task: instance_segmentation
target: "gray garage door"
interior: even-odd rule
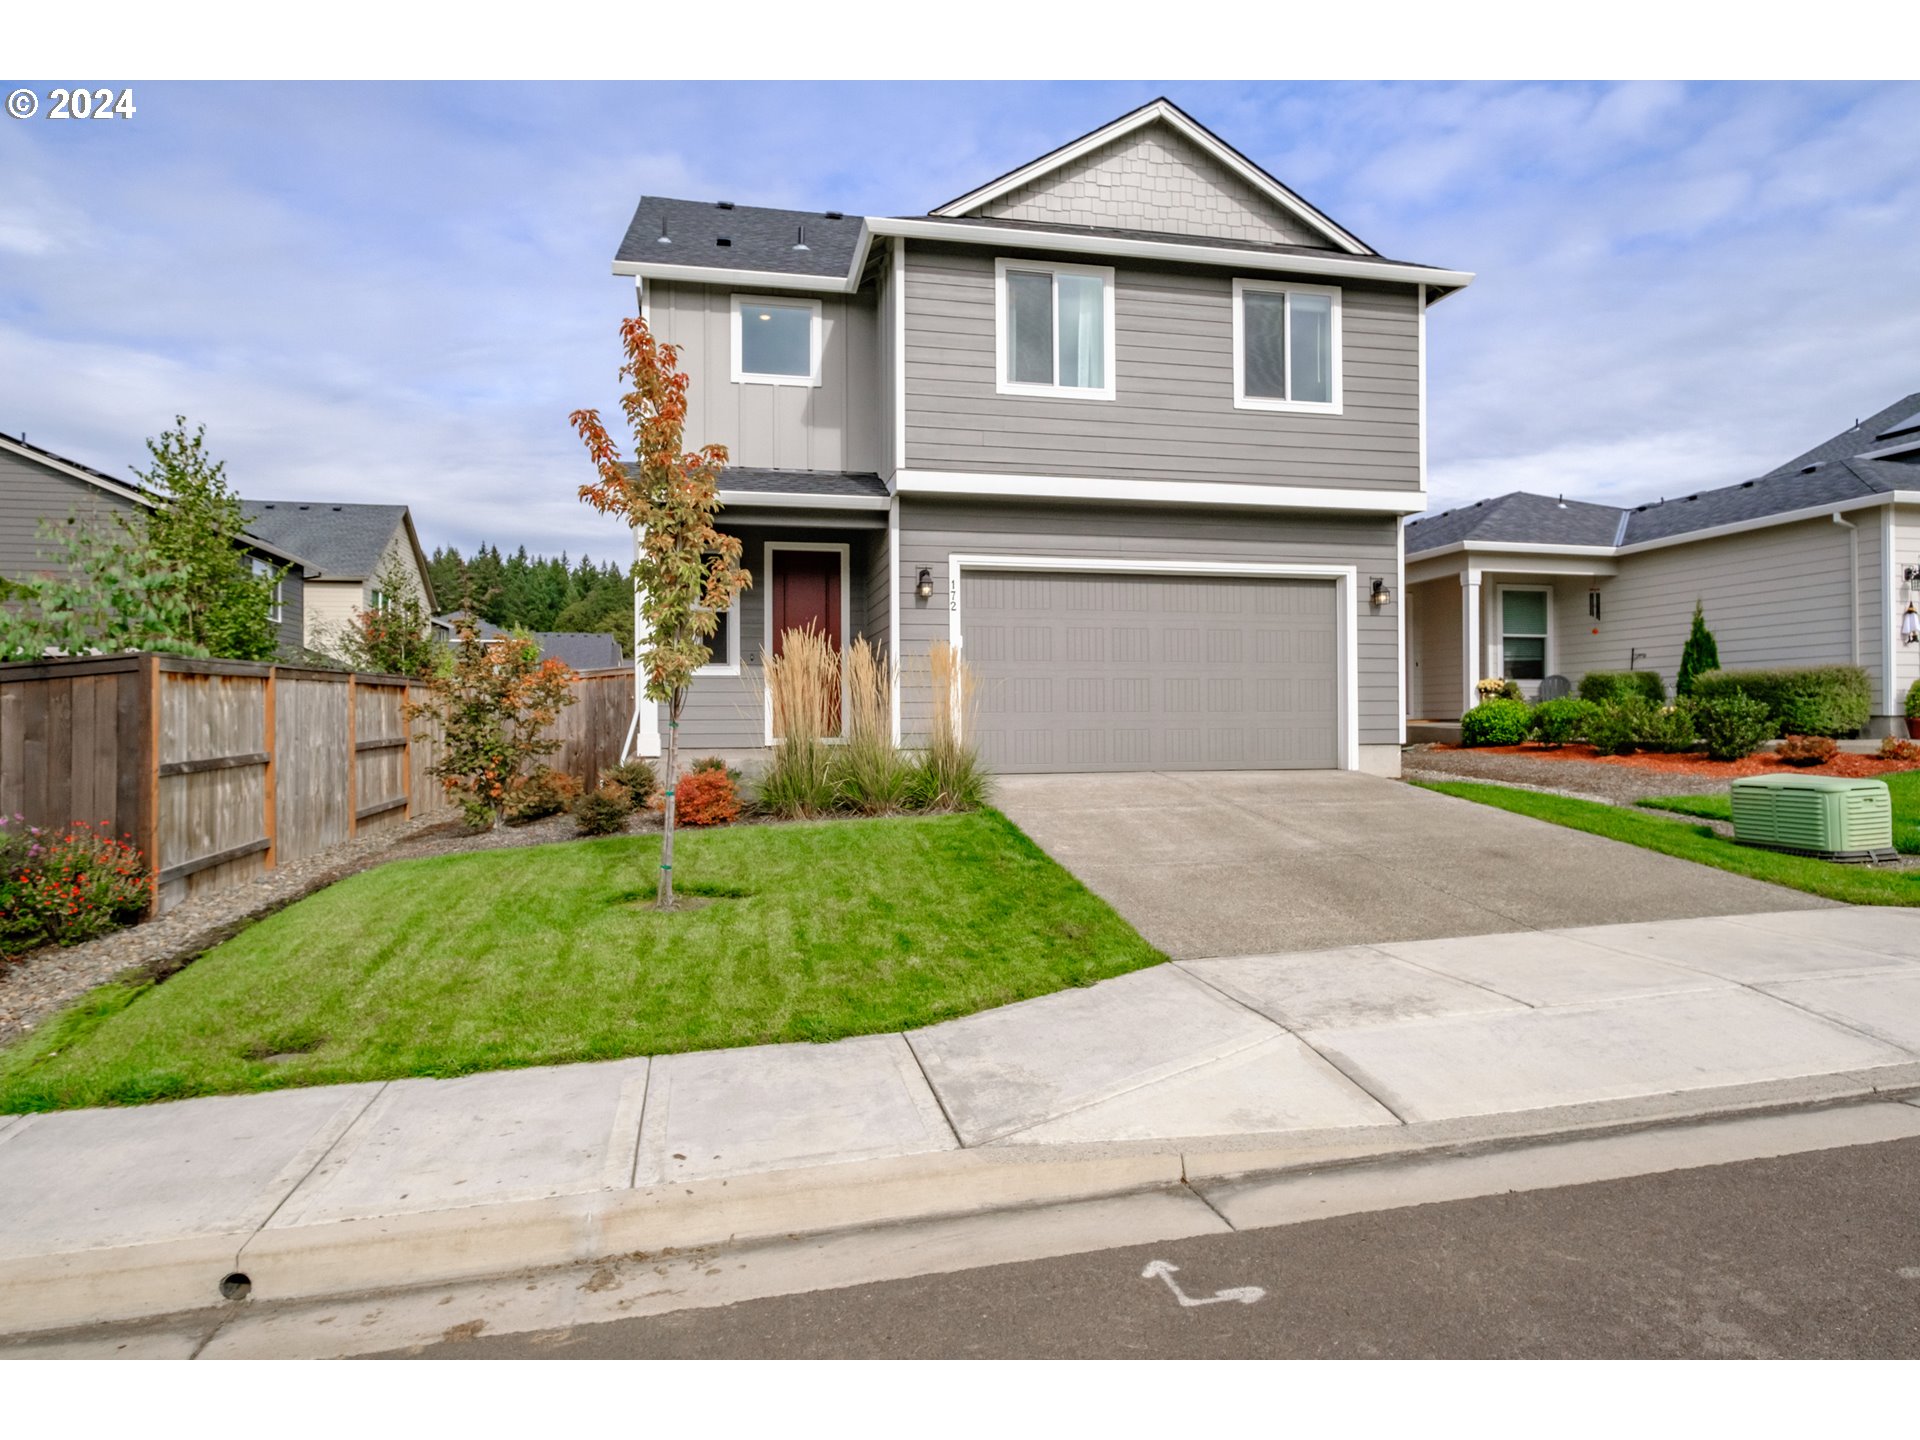
[[[1328,581],[984,571],[963,573],[961,598],[964,653],[980,681],[977,733],[984,760],[1001,772],[1333,768],[1337,763],[1337,675],[1334,584]]]

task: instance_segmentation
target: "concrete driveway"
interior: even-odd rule
[[[1177,959],[1302,951],[1350,945],[1661,919],[1770,912],[1830,905],[1815,897],[1388,780],[1346,771],[1014,776],[1000,779],[996,804],[1065,867],[1116,908],[1151,942]]]

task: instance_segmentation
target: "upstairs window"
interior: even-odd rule
[[[1341,297],[1338,288],[1235,279],[1233,288],[1235,403],[1238,408],[1339,414],[1341,407]]]
[[[821,302],[805,299],[734,296],[732,308],[732,378],[736,383],[820,385]]]
[[[275,625],[283,624],[285,613],[285,592],[286,584],[282,568],[260,557],[250,557],[250,563],[253,574],[263,579],[270,578],[274,579],[269,608],[269,622]]]
[[[1114,292],[1112,268],[1000,260],[996,261],[996,319],[998,392],[1089,399],[1113,399],[1115,393],[1113,362]]]

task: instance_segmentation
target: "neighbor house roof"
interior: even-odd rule
[[[251,529],[301,555],[315,571],[312,578],[322,581],[363,581],[373,576],[396,529],[403,530],[414,555],[423,583],[427,583],[427,566],[406,505],[393,505],[244,499]]]
[[[12,452],[88,485],[116,500],[148,509],[157,508],[162,501],[133,481],[124,481],[77,461],[16,437],[0,434],[0,450]],[[303,576],[312,569],[303,557],[250,527],[242,536],[245,546],[272,560],[278,560],[298,569]]]
[[[1514,492],[1447,511],[1417,517],[1405,527],[1408,555],[1464,541],[1591,546],[1616,545],[1622,511],[1617,507],[1521,492]]]
[[[542,658],[557,658],[574,670],[586,670],[624,667],[627,663],[614,636],[603,632],[528,632],[540,648]],[[507,637],[511,631],[476,617],[476,637],[484,641]],[[448,612],[432,618],[434,625],[451,633],[461,612]]]
[[[725,270],[768,272],[800,276],[845,277],[860,249],[864,219],[836,212],[799,211],[642,195],[616,256],[617,262]]]
[[[1920,391],[1897,401],[1775,469],[1770,475],[1785,474],[1817,462],[1855,457],[1881,450],[1920,444]]]

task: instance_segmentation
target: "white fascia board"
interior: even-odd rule
[[[933,220],[868,217],[867,224],[874,234],[1012,249],[1048,251],[1228,267],[1241,272],[1266,271],[1378,280],[1411,285],[1420,284],[1458,289],[1473,283],[1474,273],[1392,263],[1366,258],[1304,256],[1230,247],[985,226],[957,226]]]
[[[901,470],[895,477],[898,493],[1023,499],[1097,501],[1120,503],[1308,509],[1403,515],[1425,510],[1428,497],[1413,491],[1373,491],[1337,488],[1188,481],[1146,481],[1126,479],[911,470]]]
[[[888,497],[861,495],[853,496],[784,492],[757,492],[721,489],[716,492],[722,505],[762,508],[792,508],[799,509],[822,508],[854,510],[886,510],[890,503]]]
[[[1535,551],[1517,555],[1505,563],[1486,563],[1494,558],[1479,552],[1465,553],[1454,547],[1407,559],[1405,584],[1414,584],[1458,574],[1471,569],[1489,574],[1518,575],[1549,575],[1571,577],[1610,577],[1619,573],[1619,561],[1610,554],[1603,556],[1573,556],[1551,555]]]
[[[1372,253],[1357,238],[1301,198],[1278,186],[1275,181],[1170,105],[1157,100],[1019,168],[931,212],[936,216],[961,217],[1048,173],[1061,168],[1145,125],[1162,121],[1278,205],[1353,254]]]

